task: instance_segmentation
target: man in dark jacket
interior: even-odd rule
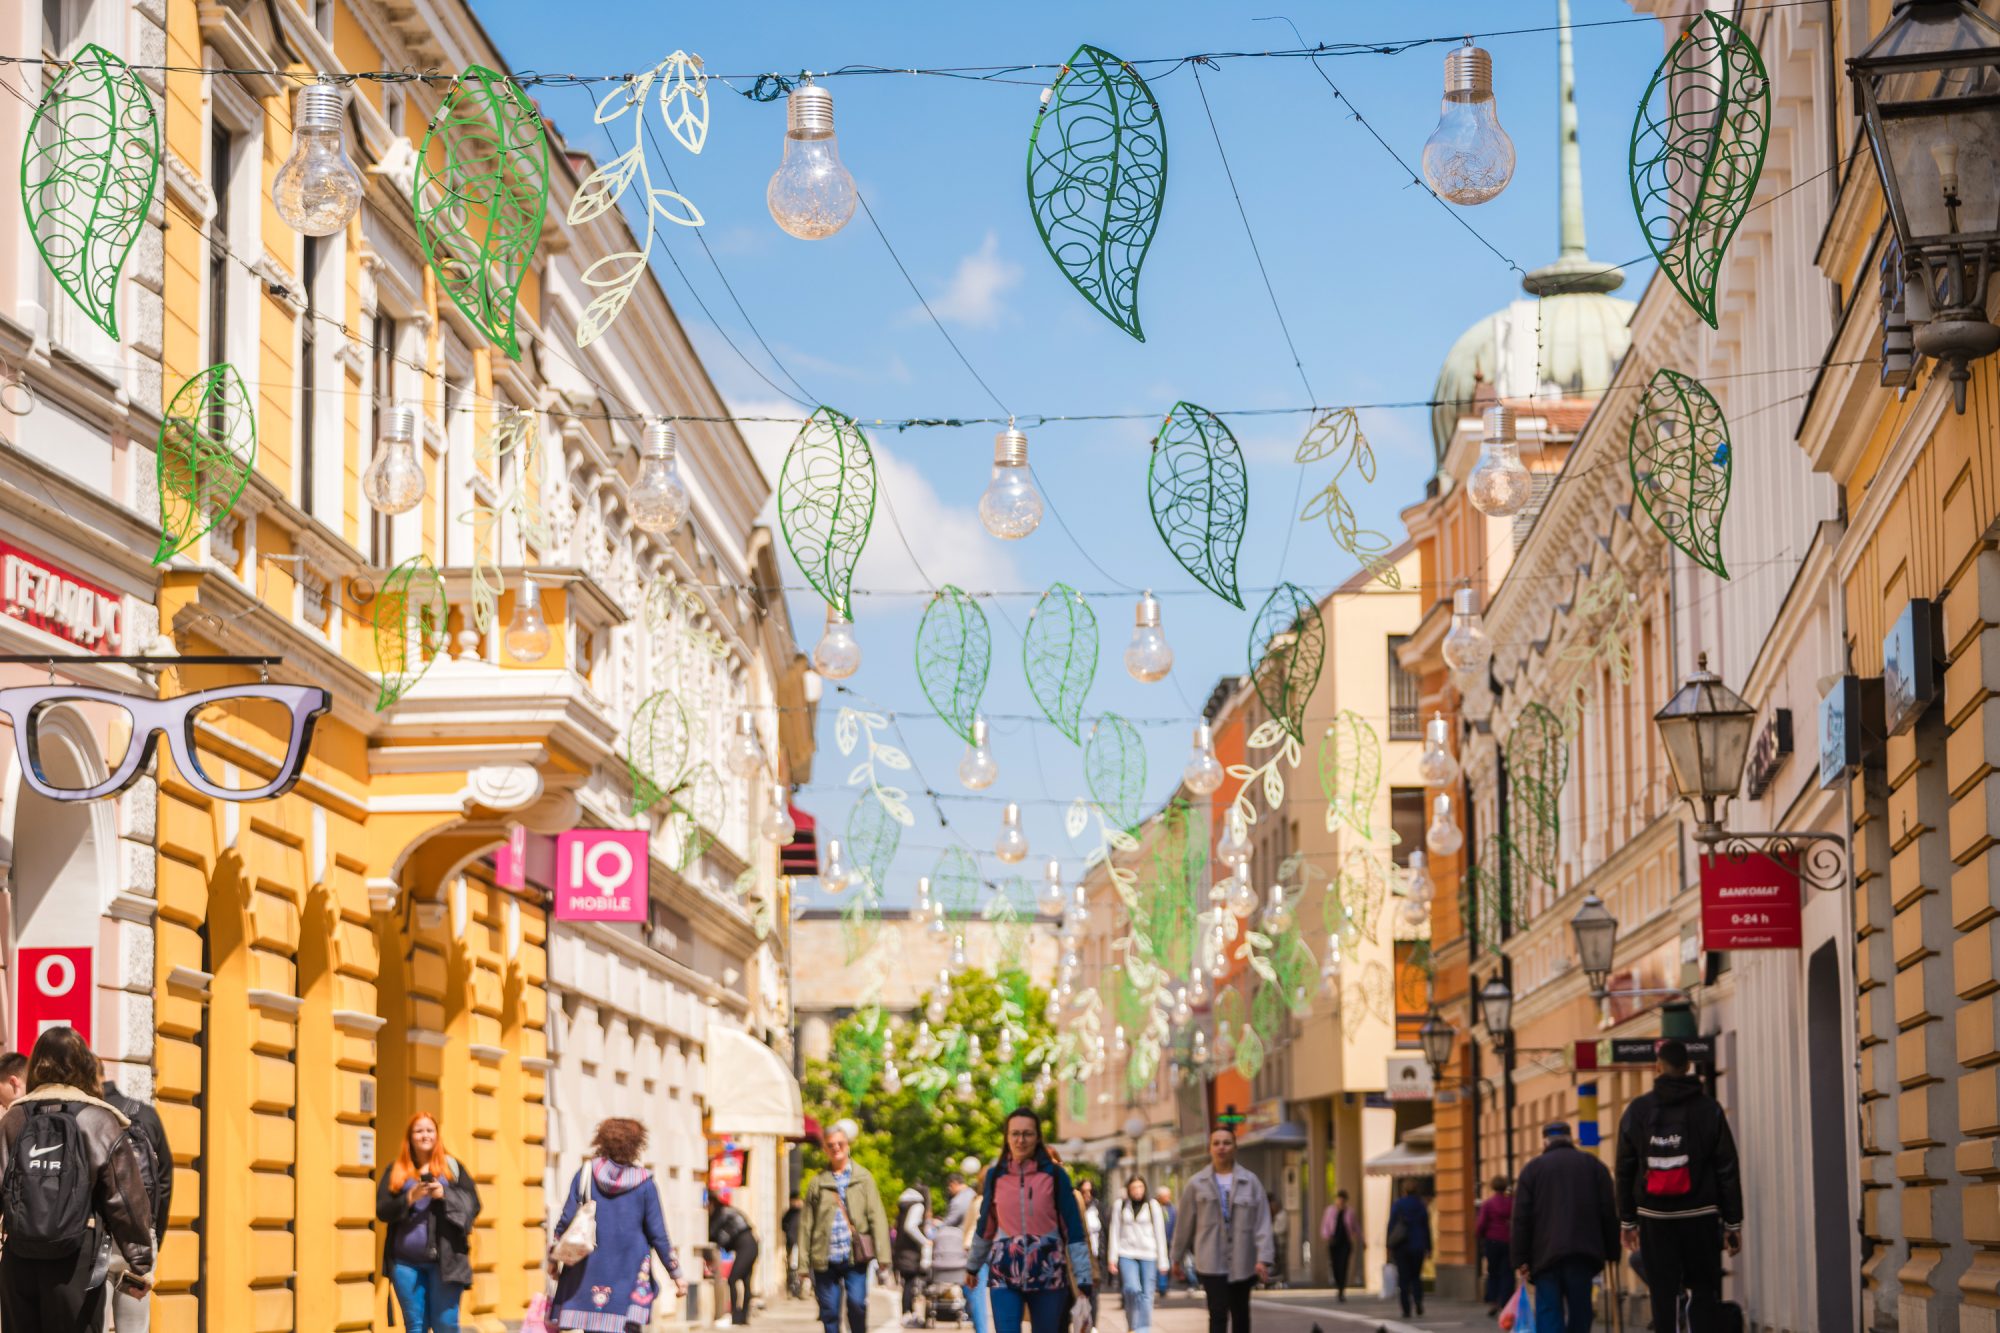
[[[1625,1249],[1642,1251],[1656,1328],[1674,1328],[1684,1291],[1689,1325],[1696,1329],[1719,1327],[1723,1248],[1733,1255],[1741,1249],[1743,1199],[1736,1146],[1724,1111],[1692,1075],[1685,1043],[1668,1038],[1657,1045],[1655,1090],[1632,1101],[1620,1123],[1616,1158],[1619,1213]]]
[[[1544,1127],[1544,1151],[1524,1166],[1515,1188],[1511,1240],[1512,1259],[1523,1281],[1533,1281],[1539,1328],[1561,1327],[1568,1333],[1586,1333],[1592,1327],[1592,1281],[1604,1264],[1617,1253],[1618,1221],[1611,1174],[1599,1160],[1576,1149],[1568,1123],[1556,1121]],[[1560,1326],[1549,1323],[1548,1310],[1564,1312]]]
[[[115,1083],[107,1080],[102,1087],[102,1099],[123,1113],[131,1123],[130,1131],[136,1136],[151,1209],[151,1223],[156,1250],[167,1229],[174,1178],[174,1164],[162,1121],[152,1104],[123,1095]],[[148,1295],[135,1295],[117,1286],[113,1286],[111,1326],[115,1333],[149,1333],[151,1301]],[[114,1278],[121,1265],[114,1251]]]

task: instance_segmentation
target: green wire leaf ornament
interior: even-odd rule
[[[92,43],[68,61],[37,107],[23,142],[20,192],[31,237],[52,275],[97,327],[117,340],[117,284],[154,201],[162,153],[162,121],[144,86],[119,57]]]
[[[1029,141],[1026,182],[1031,214],[1048,253],[1079,293],[1116,325],[1143,343],[1138,307],[1138,282],[1143,261],[1158,229],[1166,183],[1167,145],[1159,106],[1144,78],[1119,58],[1093,45],[1080,45],[1045,96]]]
[[[946,585],[936,593],[923,614],[916,640],[916,668],[923,692],[953,732],[969,744],[973,744],[973,724],[989,676],[991,652],[990,629],[985,614],[976,601],[955,585]]]
[[[1288,582],[1276,588],[1257,613],[1249,639],[1249,668],[1259,697],[1271,715],[1294,740],[1302,740],[1305,713],[1322,671],[1326,649],[1324,624],[1316,602],[1299,586]]]
[[[418,554],[392,568],[374,597],[374,640],[380,678],[376,711],[382,711],[402,698],[424,675],[435,655],[443,650],[450,610],[443,579],[428,557]]]
[[[1099,649],[1098,622],[1083,597],[1066,583],[1056,582],[1039,599],[1023,635],[1023,669],[1033,697],[1048,718],[1075,744],[1081,744],[1081,718],[1084,701],[1094,679]]]
[[[1726,580],[1728,576],[1721,547],[1722,523],[1730,492],[1732,453],[1727,423],[1717,401],[1698,380],[1663,367],[1653,377],[1630,428],[1628,456],[1634,488],[1648,517],[1671,542],[1695,561]]]
[[[1373,839],[1372,819],[1381,781],[1381,751],[1379,739],[1372,726],[1351,710],[1343,710],[1329,723],[1322,736],[1318,754],[1318,779],[1327,804],[1326,829],[1331,833],[1344,824],[1365,839]]]
[[[1138,825],[1142,811],[1147,765],[1144,743],[1131,723],[1116,713],[1105,713],[1094,725],[1083,752],[1087,785],[1099,809],[1119,828],[1129,830]]]
[[[824,405],[813,412],[793,441],[782,466],[778,487],[779,526],[803,575],[827,603],[851,619],[851,580],[871,530],[879,480],[871,445],[854,420]]]
[[[256,423],[250,392],[233,366],[225,362],[196,373],[177,390],[161,422],[156,446],[156,469],[161,538],[152,562],[156,567],[193,544],[233,509],[254,468],[257,451]]]
[[[1541,703],[1531,703],[1520,713],[1506,742],[1509,794],[1513,808],[1520,813],[1510,822],[1516,866],[1525,874],[1552,886],[1557,883],[1560,831],[1560,794],[1567,777],[1568,741],[1559,718]],[[1517,877],[1517,891],[1526,881]]]
[[[941,852],[930,875],[932,896],[951,915],[968,915],[977,904],[983,883],[976,860],[963,848],[951,847]]]
[[[626,734],[627,766],[632,788],[631,814],[643,813],[672,795],[681,782],[691,750],[691,727],[684,707],[673,691],[663,689],[644,698],[634,711]]]
[[[703,761],[691,767],[672,795],[669,813],[660,837],[668,849],[665,860],[678,872],[685,872],[694,866],[714,843],[726,815],[726,786],[713,764]]]
[[[846,826],[846,834],[851,862],[869,888],[871,894],[879,896],[886,886],[888,873],[900,844],[902,825],[877,799],[864,795],[851,807]]]
[[[1237,583],[1237,561],[1248,518],[1248,474],[1241,448],[1228,426],[1209,410],[1181,400],[1170,410],[1153,445],[1148,471],[1149,500],[1156,527],[1174,558],[1199,582],[1239,609],[1245,606]]]
[[[1760,176],[1770,134],[1770,84],[1757,46],[1740,27],[1710,10],[1700,10],[1667,52],[1639,104],[1632,135],[1629,160],[1632,195],[1647,243],[1676,290],[1711,327],[1717,326],[1716,292],[1723,255],[1746,212]]]
[[[473,64],[456,81],[430,124],[418,158],[413,201],[414,219],[423,253],[444,291],[474,325],[510,358],[518,359],[515,301],[540,237],[550,188],[547,131],[533,104],[506,75]]]

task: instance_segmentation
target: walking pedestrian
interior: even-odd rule
[[[1150,1197],[1145,1179],[1136,1175],[1126,1183],[1126,1197],[1113,1212],[1106,1249],[1107,1270],[1115,1270],[1120,1278],[1129,1333],[1150,1333],[1156,1285],[1161,1266],[1168,1253],[1168,1231],[1163,1208]]]
[[[1321,1225],[1322,1241],[1327,1246],[1332,1280],[1336,1289],[1338,1302],[1345,1303],[1345,1291],[1350,1279],[1352,1261],[1360,1231],[1358,1220],[1349,1204],[1348,1191],[1339,1190],[1323,1215]]]
[[[438,1120],[425,1111],[410,1117],[398,1157],[377,1181],[376,1216],[385,1224],[384,1265],[408,1333],[429,1333],[459,1329],[459,1302],[472,1279],[468,1240],[481,1206],[475,1184],[460,1163],[444,1150]]]
[[[0,1112],[6,1109],[26,1091],[26,1081],[29,1057],[15,1050],[0,1055]]]
[[[1085,1221],[1069,1176],[1046,1149],[1037,1113],[1025,1106],[1012,1111],[1005,1122],[1006,1154],[985,1173],[978,1221],[968,1260],[974,1270],[990,1262],[989,1292],[994,1333],[1020,1333],[1024,1315],[1033,1333],[1058,1333],[1071,1293],[1087,1303],[1093,1295],[1093,1273],[1085,1235]]]
[[[558,1245],[587,1205],[591,1211],[595,1246],[578,1260],[564,1264],[552,1256],[549,1267],[559,1276],[554,1301],[556,1328],[589,1330],[593,1333],[635,1333],[651,1323],[658,1293],[651,1261],[657,1255],[678,1299],[686,1290],[665,1222],[658,1187],[650,1171],[637,1164],[649,1134],[638,1120],[616,1117],[599,1122],[591,1140],[592,1156],[573,1174],[554,1233]]]
[[[1475,1232],[1486,1269],[1485,1293],[1489,1317],[1496,1316],[1513,1294],[1514,1284],[1513,1266],[1510,1257],[1514,1203],[1510,1181],[1503,1175],[1491,1179],[1489,1195],[1478,1205],[1475,1216]]]
[[[891,1247],[892,1266],[901,1283],[903,1327],[917,1327],[916,1302],[922,1291],[929,1266],[927,1254],[931,1246],[927,1235],[929,1211],[925,1193],[919,1186],[907,1186],[899,1197],[897,1220],[892,1232]]]
[[[1173,1235],[1177,1214],[1171,1190],[1163,1185],[1155,1193],[1155,1202],[1162,1208],[1166,1231],[1169,1237]],[[1163,1301],[1169,1293],[1170,1283],[1170,1267],[1163,1253],[1159,1263],[1156,1288],[1158,1297]]]
[[[1413,1179],[1405,1182],[1402,1195],[1392,1203],[1388,1218],[1386,1245],[1397,1274],[1397,1289],[1402,1315],[1406,1318],[1424,1315],[1423,1266],[1432,1244],[1428,1204],[1422,1195],[1420,1182]]]
[[[118,1250],[128,1271],[118,1281],[125,1293],[143,1298],[150,1290],[155,1250],[139,1154],[122,1113],[95,1094],[102,1083],[101,1065],[74,1028],[53,1026],[41,1032],[28,1059],[24,1090],[0,1117],[0,1225],[7,1241],[0,1255],[0,1328],[27,1333],[98,1333],[105,1326],[111,1251]]]
[[[1736,1256],[1742,1245],[1743,1199],[1737,1151],[1726,1114],[1691,1073],[1689,1054],[1683,1041],[1668,1038],[1657,1045],[1654,1089],[1631,1102],[1621,1120],[1616,1157],[1618,1211],[1625,1250],[1642,1250],[1655,1327],[1672,1328],[1684,1301],[1688,1325],[1699,1330],[1721,1326],[1722,1251]]]
[[[102,1099],[128,1117],[132,1140],[140,1160],[142,1178],[150,1208],[150,1221],[156,1253],[169,1222],[174,1170],[173,1159],[162,1120],[151,1104],[124,1095],[114,1082],[107,1080],[102,1085]],[[122,1254],[114,1248],[111,1255],[111,1327],[114,1333],[149,1333],[151,1308],[150,1293],[132,1295],[119,1280],[127,1271]]]
[[[1190,1258],[1207,1300],[1209,1333],[1249,1333],[1252,1283],[1269,1280],[1275,1250],[1268,1203],[1260,1180],[1236,1165],[1236,1135],[1228,1126],[1216,1126],[1208,1137],[1209,1163],[1186,1183],[1171,1243],[1171,1266],[1179,1272]]]
[[[794,1285],[801,1270],[799,1255],[800,1224],[803,1211],[802,1196],[795,1191],[790,1197],[787,1208],[781,1219],[781,1232],[784,1244],[784,1271],[787,1277],[788,1293],[796,1298],[799,1294]]]
[[[945,1188],[946,1202],[933,1227],[931,1263],[932,1282],[939,1287],[963,1284],[967,1269],[967,1233],[973,1209],[973,1194],[962,1171],[952,1171],[947,1174]]]
[[[1093,1275],[1090,1285],[1090,1302],[1091,1320],[1094,1325],[1098,1317],[1098,1300],[1109,1271],[1104,1248],[1108,1229],[1108,1202],[1097,1195],[1095,1180],[1082,1176],[1076,1183],[1079,1207],[1083,1216]]]
[[[1576,1149],[1568,1122],[1554,1121],[1544,1127],[1544,1151],[1525,1165],[1515,1186],[1511,1224],[1511,1256],[1520,1280],[1533,1283],[1538,1333],[1586,1333],[1592,1326],[1592,1282],[1605,1263],[1616,1255],[1617,1221],[1610,1173],[1597,1158]],[[1670,1322],[1659,1327],[1672,1331]]]
[[[711,1193],[708,1235],[709,1243],[731,1255],[727,1286],[730,1320],[734,1325],[747,1325],[750,1321],[752,1284],[752,1273],[760,1252],[754,1229],[742,1212],[733,1206],[731,1195],[724,1190]]]
[[[888,1217],[872,1173],[852,1159],[853,1122],[843,1120],[826,1129],[821,1140],[829,1165],[815,1176],[806,1191],[801,1245],[803,1258],[812,1275],[813,1289],[824,1333],[840,1333],[841,1312],[845,1306],[850,1333],[866,1333],[869,1268],[889,1250]]]

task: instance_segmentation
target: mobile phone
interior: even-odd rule
[[[119,1275],[117,1282],[120,1289],[128,1295],[136,1297],[143,1297],[148,1293],[150,1286],[146,1279],[128,1271]]]
[[[435,1175],[431,1172],[427,1170],[420,1173],[420,1181],[427,1186],[435,1182]]]

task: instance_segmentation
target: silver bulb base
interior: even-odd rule
[[[677,450],[677,431],[673,422],[664,420],[650,422],[647,426],[641,452],[644,457],[654,459],[673,459]]]
[[[1477,614],[1479,609],[1477,591],[1469,587],[1456,589],[1453,596],[1453,611],[1456,616],[1465,617]]]
[[[414,438],[417,415],[415,408],[404,404],[397,404],[386,409],[383,414],[381,433],[381,438],[386,441],[399,442],[408,441]]]
[[[1150,591],[1146,591],[1136,603],[1135,612],[1135,628],[1158,628],[1161,623],[1161,613],[1160,604]]]
[[[788,137],[799,139],[822,139],[834,136],[833,102],[829,91],[817,85],[806,83],[793,88],[787,99]]]
[[[1028,440],[1024,433],[1010,426],[995,437],[994,466],[1021,467],[1028,465]]]
[[[1516,443],[1516,415],[1513,408],[1504,404],[1497,404],[1486,409],[1484,416],[1484,444]]]
[[[294,116],[294,131],[309,130],[339,130],[343,124],[348,98],[348,90],[343,86],[336,84],[317,83],[300,88],[296,101]]]
[[[1487,100],[1492,97],[1492,59],[1489,52],[1476,46],[1465,46],[1448,53],[1445,64],[1444,94],[1450,100],[1467,102]]]

